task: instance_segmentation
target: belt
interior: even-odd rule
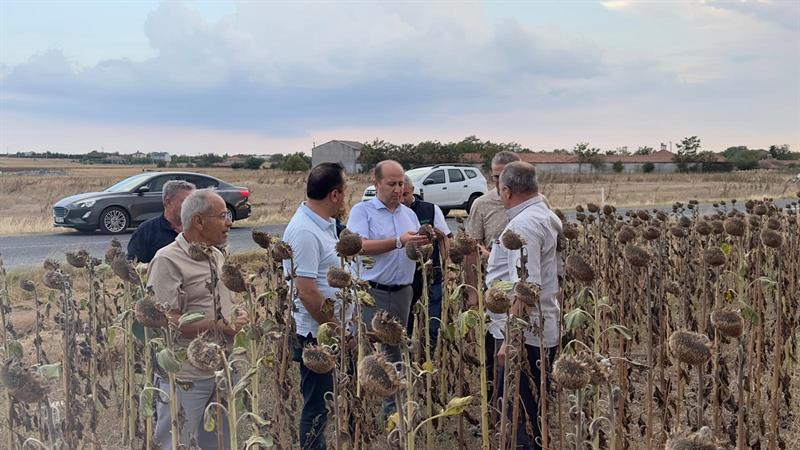
[[[372,281],[368,281],[369,285],[374,288],[380,290],[384,291],[393,292],[398,291],[410,285],[388,285],[377,283]]]

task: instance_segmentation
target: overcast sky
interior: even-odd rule
[[[698,134],[705,149],[719,151],[736,144],[765,149],[771,144],[787,144],[800,151],[800,1],[704,1],[410,2],[148,1],[0,1],[0,152],[33,151],[167,151],[173,153],[265,153],[303,151],[331,139],[366,141],[379,138],[397,143],[414,143],[425,140],[455,141],[469,135],[494,141],[514,141],[532,149],[572,148],[579,141],[603,148],[654,146]]]

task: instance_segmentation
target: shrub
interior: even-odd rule
[[[654,164],[650,162],[647,162],[642,165],[642,171],[645,173],[649,173],[653,172],[655,168]]]
[[[619,173],[623,172],[624,168],[624,166],[622,162],[621,161],[617,161],[613,163],[612,168],[615,173]]]

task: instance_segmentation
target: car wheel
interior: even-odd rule
[[[127,212],[123,208],[117,207],[109,207],[101,213],[99,221],[99,227],[102,232],[108,234],[119,234],[126,231],[130,223]]]
[[[480,195],[478,194],[473,194],[468,200],[466,207],[466,213],[469,214],[473,204],[476,199],[480,197]]]
[[[236,216],[235,212],[231,206],[227,206],[227,218],[232,222],[236,220]]]

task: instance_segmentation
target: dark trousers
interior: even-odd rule
[[[538,392],[541,380],[539,364],[540,352],[539,347],[529,345],[525,345],[527,359],[523,361],[532,376],[532,380],[535,386],[531,386],[531,380],[526,373],[524,365],[520,375],[519,392],[521,409],[518,416],[519,418],[516,445],[516,449],[533,450],[540,450],[539,404],[538,397],[533,396]],[[556,348],[547,349],[548,355],[548,374],[553,362]],[[498,383],[502,383],[505,373],[501,367],[499,373]],[[526,418],[533,432],[533,436],[528,435],[526,429]],[[513,417],[513,408],[509,407],[508,411],[509,417]],[[546,391],[541,395],[547,395]]]
[[[430,286],[428,302],[429,328],[431,341],[431,345],[435,348],[441,322],[443,291],[443,287],[441,277],[437,277]],[[407,330],[408,336],[412,336],[415,323],[413,315],[415,306],[421,298],[422,290],[422,285],[421,276],[415,275],[414,281],[412,285],[414,295],[412,299],[411,309],[412,315],[409,319],[407,326]],[[424,336],[422,338],[424,343]]]
[[[307,345],[315,345],[317,340],[309,335],[307,336],[296,335],[297,339],[295,345],[294,360],[300,363],[300,375],[301,381],[300,385],[303,398],[303,406],[301,414],[299,430],[300,448],[304,450],[322,450],[326,449],[325,437],[324,432],[327,419],[327,412],[325,396],[328,392],[333,392],[333,372],[326,374],[317,374],[307,368],[302,361],[302,349]]]

